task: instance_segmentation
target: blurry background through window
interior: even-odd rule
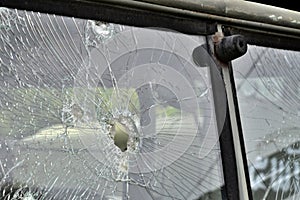
[[[248,53],[244,56],[234,61],[233,66],[243,130],[249,167],[249,172],[254,199],[299,199],[300,185],[300,113],[300,53],[292,51],[282,50],[253,46],[249,46]]]
[[[208,67],[199,67],[194,64],[192,58],[193,49],[205,43],[205,37],[185,35],[167,30],[137,28],[97,21],[80,19],[0,8],[0,181],[1,199],[145,199],[221,199],[220,187],[224,184],[223,179],[210,79]]]

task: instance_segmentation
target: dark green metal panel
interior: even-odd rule
[[[212,20],[199,21],[199,19],[179,13],[166,11],[167,8],[160,6],[154,6],[147,3],[139,3],[131,1],[121,1],[117,0],[105,1],[95,0],[91,1],[75,0],[0,0],[0,6],[25,10],[74,17],[98,20],[121,24],[142,27],[160,27],[174,30],[182,32],[182,33],[208,35],[212,34],[216,31],[216,27]]]
[[[192,20],[199,19],[217,22],[226,25],[233,25],[272,32],[280,32],[284,34],[300,36],[300,13],[298,12],[251,2],[236,0],[147,0],[61,0],[0,0],[0,6],[10,7],[65,15],[88,18],[99,18],[107,20],[113,20],[120,23],[124,21],[133,25],[147,22],[155,26],[159,20],[152,18],[151,14],[157,15],[161,19],[165,18],[169,23],[174,16],[177,23],[172,25],[176,27],[181,20],[181,27]],[[161,26],[172,26],[167,23],[162,23]],[[195,30],[189,32],[196,32],[199,30]],[[118,12],[118,15],[114,14]]]

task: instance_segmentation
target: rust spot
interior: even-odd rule
[[[218,43],[223,39],[224,35],[222,32],[217,32],[212,36],[212,40],[214,43]]]

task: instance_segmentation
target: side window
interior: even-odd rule
[[[235,78],[239,108],[246,149],[251,185],[254,199],[297,199],[299,196],[299,186],[300,164],[299,160],[300,150],[300,125],[299,121],[300,117],[300,60],[300,52],[253,46],[249,46],[248,53],[244,56],[238,59],[233,62],[233,71]]]
[[[20,197],[31,199],[191,199],[221,199],[221,188],[224,184],[218,134],[216,123],[209,67],[200,67],[195,64],[192,56],[194,48],[206,44],[206,38],[202,36],[186,35],[168,30],[153,28],[139,28],[104,22],[0,8],[0,181],[1,199],[12,199]]]

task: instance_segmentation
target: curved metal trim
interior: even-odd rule
[[[285,34],[300,36],[300,12],[285,9],[252,2],[237,0],[162,0],[1,0],[0,6],[23,9],[31,9],[52,12],[50,13],[61,14],[65,12],[73,16],[82,16],[82,12],[86,12],[88,15],[101,16],[101,7],[106,6],[110,6],[119,9],[127,10],[129,12],[139,10],[155,12],[196,19],[203,19],[212,21],[227,25],[235,25],[248,28],[256,29]],[[87,13],[86,8],[95,11],[96,7],[97,12]],[[62,10],[63,5],[68,5],[63,9]]]
[[[258,3],[240,0],[182,0],[138,0],[140,1],[149,3],[159,5],[191,11],[199,13],[203,13],[215,15],[222,17],[224,17],[255,22],[265,23],[267,24],[287,27],[299,29],[300,27],[300,13],[298,12],[286,9]],[[131,2],[136,2],[136,0],[132,0]]]

